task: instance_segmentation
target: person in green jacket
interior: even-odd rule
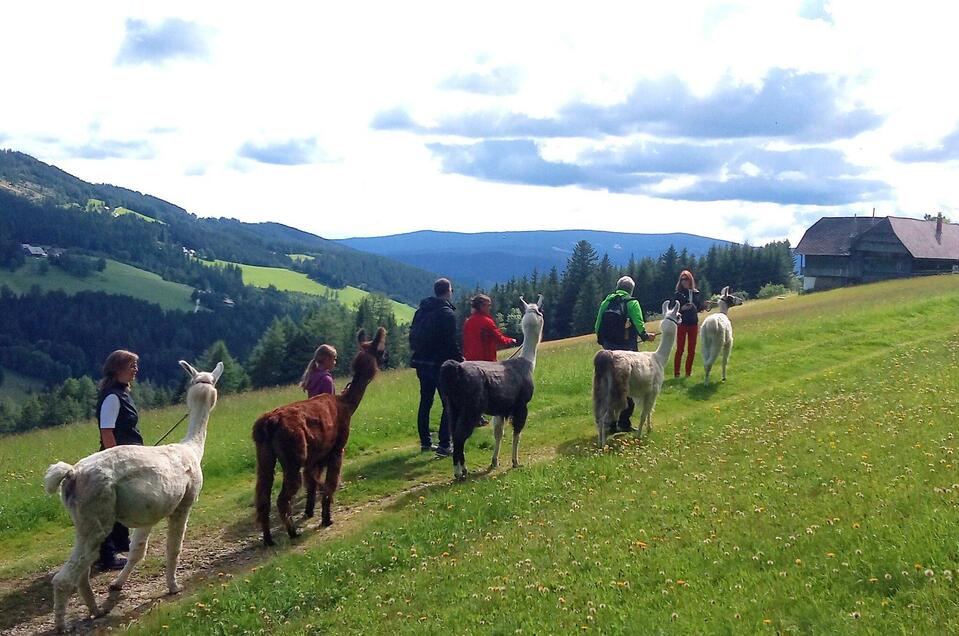
[[[657,334],[646,332],[643,313],[638,300],[632,296],[635,286],[633,279],[628,276],[623,276],[617,282],[617,289],[606,297],[600,305],[595,324],[595,331],[598,343],[606,350],[638,351],[638,341],[653,341]],[[627,398],[627,407],[620,415],[617,425],[619,432],[629,432],[635,430],[631,424],[630,419],[634,409],[633,399]]]

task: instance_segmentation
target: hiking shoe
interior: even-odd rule
[[[98,561],[97,566],[100,571],[111,571],[122,570],[127,562],[127,558],[118,557],[114,555],[112,558],[106,559],[102,559]]]
[[[435,450],[436,455],[442,457],[447,457],[453,455],[453,450],[451,446],[438,446]]]
[[[627,422],[626,424],[620,424],[616,427],[618,432],[635,432],[636,430],[631,424]]]
[[[421,445],[421,452],[431,452],[436,450],[437,446],[430,444],[428,445]]]

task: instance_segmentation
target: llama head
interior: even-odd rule
[[[183,359],[178,362],[190,378],[186,400],[191,414],[201,409],[212,410],[216,403],[217,398],[216,383],[223,373],[224,367],[222,361],[217,364],[212,372],[199,371]]]
[[[661,321],[660,329],[664,334],[668,333],[675,334],[677,326],[682,322],[680,311],[680,304],[678,301],[671,305],[670,301],[665,301],[662,306],[663,319]]]
[[[731,294],[729,290],[729,286],[725,286],[720,293],[719,302],[721,310],[724,314],[730,307],[743,305],[742,299],[737,296]]]
[[[531,336],[538,342],[541,337],[544,323],[544,319],[541,307],[544,298],[542,294],[538,294],[538,298],[536,303],[527,303],[522,295],[520,298],[520,302],[524,312],[521,323],[522,330],[524,335],[524,340],[531,340]]]
[[[368,341],[366,339],[366,333],[364,329],[360,329],[357,333],[357,341],[359,348],[358,353],[362,352],[373,358],[377,368],[382,368],[388,362],[388,355],[386,349],[386,331],[384,327],[379,327],[373,339]]]

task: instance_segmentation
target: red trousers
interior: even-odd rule
[[[685,372],[686,376],[691,375],[696,350],[696,346],[698,335],[698,325],[688,325],[679,324],[677,332],[677,348],[674,360],[674,375],[679,377],[682,358],[687,339],[688,339],[688,352],[685,365]]]

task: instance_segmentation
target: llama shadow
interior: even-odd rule
[[[9,629],[27,620],[43,614],[52,614],[53,609],[52,596],[52,581],[53,571],[37,577],[25,587],[9,590],[0,597],[0,632]]]
[[[721,383],[717,382],[712,382],[707,385],[701,382],[697,382],[697,383],[689,387],[686,392],[689,397],[696,400],[704,401],[710,399],[719,389]]]
[[[414,482],[430,474],[430,464],[438,458],[431,453],[415,452],[402,452],[397,454],[381,453],[382,457],[344,471],[343,482],[338,490],[337,499],[344,492],[366,483],[374,484],[378,482],[399,480],[405,482]],[[234,539],[240,539],[259,534],[260,530],[251,512],[249,516],[234,521],[223,529],[224,536]],[[291,541],[295,544],[308,534],[323,531],[321,527],[307,529],[303,515],[305,504],[305,490],[302,486],[292,503],[294,520],[301,534]],[[277,472],[274,483],[274,490],[271,496],[271,524],[276,532],[278,520],[275,504],[279,486],[282,482],[282,472]],[[254,505],[252,490],[246,506],[252,510]],[[287,536],[284,528],[280,527],[277,533],[282,536]]]

